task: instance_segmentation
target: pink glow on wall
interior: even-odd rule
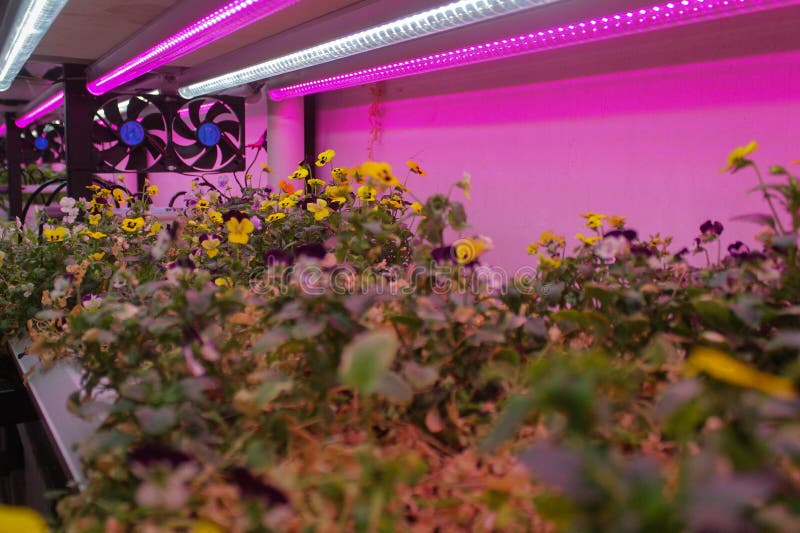
[[[7,130],[7,126],[4,122],[1,126],[0,124],[0,136],[4,136],[6,134]]]
[[[775,163],[800,171],[788,162],[800,158],[800,92],[800,51],[795,51],[498,88],[469,90],[478,76],[499,78],[498,69],[490,73],[476,70],[439,73],[434,81],[424,77],[388,82],[382,104],[382,139],[375,146],[375,159],[389,162],[397,169],[404,169],[406,159],[417,160],[428,173],[425,177],[409,175],[408,186],[420,198],[449,190],[465,171],[472,174],[472,200],[465,201],[472,228],[464,234],[482,233],[493,238],[497,248],[486,256],[490,263],[512,268],[533,263],[524,248],[549,228],[567,236],[572,245],[577,232],[587,233],[578,214],[589,211],[623,215],[645,237],[660,231],[675,236],[674,249],[690,244],[703,220],[720,220],[725,226],[724,245],[739,239],[751,244],[760,227],[730,220],[738,214],[766,212],[759,197],[746,193],[756,182],[747,170],[734,175],[720,173],[730,149],[756,139],[762,146],[752,157],[763,166]],[[374,98],[366,88],[322,94],[318,99],[318,147],[337,149],[337,166],[354,166],[367,159],[367,146],[370,135],[369,109]],[[437,93],[440,87],[464,87],[463,92]],[[518,72],[510,68],[504,82],[513,84]],[[452,197],[464,200],[457,189]]]
[[[101,95],[172,61],[268,16],[298,2],[300,0],[233,0],[216,10],[197,20],[182,30],[87,84],[87,88],[92,94]]]
[[[437,71],[473,64],[603,40],[726,17],[800,4],[800,0],[678,0],[674,2],[663,2],[638,9],[593,19],[589,19],[546,29],[538,29],[529,34],[517,35],[489,42],[374,67],[344,74],[270,90],[269,95],[274,100],[278,100]]]
[[[64,101],[64,91],[59,91],[59,92],[19,118],[15,120],[15,124],[20,128],[24,128],[26,127],[40,118],[52,113],[63,105]]]

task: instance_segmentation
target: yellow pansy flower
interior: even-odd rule
[[[105,256],[105,252],[95,252],[97,253],[93,253],[88,256],[90,260],[97,261],[101,261]]]
[[[369,176],[373,178],[382,185],[387,187],[400,185],[399,181],[393,174],[391,166],[387,163],[377,162],[370,161],[362,164],[359,170],[359,174],[363,176]]]
[[[151,186],[146,187],[145,191],[148,196],[151,197],[155,197],[159,194],[159,190],[158,186],[154,185],[149,185]]]
[[[207,520],[201,519],[193,524],[192,528],[191,533],[225,533],[225,529],[224,529],[216,524]]]
[[[266,217],[265,219],[267,223],[272,223],[282,219],[286,217],[286,214],[281,212],[277,212],[279,213],[274,213]]]
[[[298,180],[307,178],[309,175],[309,171],[305,168],[301,167],[297,167],[299,168],[292,174],[288,177],[288,179],[293,180]]]
[[[124,231],[131,232],[135,232],[141,229],[145,224],[143,217],[138,217],[134,218],[125,218],[122,222],[121,227]]]
[[[330,216],[331,212],[327,202],[322,199],[317,199],[316,203],[311,203],[307,205],[307,210],[314,214],[315,220],[320,221]]]
[[[332,160],[333,157],[335,157],[336,153],[334,150],[329,149],[319,154],[316,162],[316,166],[321,167],[325,165]]]
[[[419,164],[413,161],[410,160],[406,162],[406,163],[412,173],[422,176],[426,176],[426,172],[422,169],[421,168]]]
[[[584,244],[590,246],[601,240],[601,236],[592,236],[588,237],[583,235],[582,233],[579,233],[574,237]]]
[[[527,248],[527,253],[530,255],[536,255],[538,251],[539,245],[538,241],[534,243],[531,243]]]
[[[273,200],[263,200],[260,204],[258,210],[261,212],[265,212],[277,206],[277,202]]]
[[[374,187],[366,185],[359,187],[357,194],[358,198],[364,202],[371,202],[375,201],[377,194],[377,189]]]
[[[745,146],[737,147],[728,155],[728,165],[720,170],[723,172],[737,170],[748,163],[747,157],[758,149],[758,144],[756,141],[752,141]]]
[[[222,224],[223,220],[223,217],[221,213],[215,210],[210,210],[208,213],[209,219],[216,224]]]
[[[198,200],[195,206],[196,209],[200,209],[201,210],[209,208],[210,204],[210,201],[206,199],[202,199]]]
[[[201,247],[205,250],[206,254],[209,258],[213,258],[217,256],[219,252],[218,248],[221,243],[220,239],[213,237],[209,237],[201,242]]]
[[[312,178],[307,181],[308,185],[314,188],[315,190],[326,185],[325,181],[322,180],[317,178]]]
[[[163,226],[161,222],[157,221],[152,224],[148,233],[148,236],[154,236],[158,234],[162,227]]]
[[[346,185],[340,185],[338,186],[330,186],[325,189],[325,196],[329,198],[333,202],[341,204],[345,203],[351,191],[351,187]]]
[[[288,209],[292,208],[297,205],[298,201],[297,196],[291,195],[281,199],[278,203],[279,207],[284,209]]]
[[[120,189],[113,189],[112,193],[113,197],[118,204],[122,204],[127,202],[127,197],[124,191]]]
[[[245,218],[241,220],[232,217],[225,225],[229,232],[228,237],[229,242],[237,244],[247,244],[249,240],[249,236],[255,229],[253,224],[249,219]]]
[[[558,246],[565,246],[566,241],[564,237],[557,234],[551,230],[546,230],[540,235],[539,244],[542,245],[547,246],[551,244],[554,244]]]
[[[423,210],[423,205],[419,202],[413,202],[410,207],[417,214],[421,214]]]
[[[539,264],[540,268],[547,269],[555,269],[561,266],[562,261],[558,258],[551,257],[540,253],[538,255]]]
[[[488,238],[482,237],[478,237],[474,238],[468,238],[460,239],[453,244],[455,252],[456,259],[459,264],[470,264],[477,260],[481,254],[491,247],[491,242]]]
[[[43,231],[43,236],[47,242],[58,242],[62,241],[67,237],[68,233],[67,229],[61,226],[53,228],[45,228]]]
[[[91,225],[98,225],[102,218],[102,214],[90,214],[92,215],[88,215],[88,224]]]
[[[334,181],[341,185],[345,185],[349,183],[349,179],[347,169],[340,167],[336,167],[331,170],[331,175]]]
[[[581,217],[586,219],[586,227],[590,229],[597,229],[601,227],[603,223],[603,220],[607,219],[606,215],[599,214],[597,213],[589,212],[581,214]]]
[[[232,278],[228,277],[220,277],[215,279],[215,284],[216,286],[229,288],[233,287],[233,282]]]
[[[97,231],[82,231],[81,234],[89,236],[91,239],[98,240],[107,237],[107,234]]]
[[[753,389],[779,398],[788,399],[797,398],[798,393],[792,381],[783,377],[765,373],[731,356],[720,350],[708,347],[700,347],[693,350],[687,360],[687,369],[690,374],[696,374],[702,372],[709,375],[718,380],[742,387]]]
[[[381,201],[381,205],[387,205],[392,208],[397,209],[399,209],[403,207],[403,203],[394,198],[383,198]]]
[[[9,506],[0,504],[0,524],[2,533],[48,533],[48,528],[46,522],[37,512],[29,508]]]

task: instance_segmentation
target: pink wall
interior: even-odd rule
[[[590,210],[627,216],[631,226],[646,236],[658,231],[675,236],[676,245],[689,245],[702,221],[715,218],[726,224],[725,243],[739,239],[751,242],[759,227],[729,221],[737,214],[765,211],[757,198],[746,194],[756,178],[746,172],[732,176],[719,173],[731,148],[755,139],[762,144],[754,159],[763,164],[785,164],[800,157],[800,52],[792,51],[686,64],[667,64],[652,68],[612,72],[519,84],[520,74],[536,70],[534,57],[387,82],[382,100],[383,137],[375,147],[375,159],[387,161],[402,172],[409,157],[419,161],[429,176],[411,178],[408,185],[420,196],[445,191],[467,171],[473,176],[473,199],[465,203],[475,232],[491,235],[497,248],[486,259],[507,268],[531,263],[524,249],[544,230],[551,229],[571,237],[582,228],[578,214]],[[340,165],[355,165],[366,159],[369,134],[368,106],[373,101],[368,86],[319,95],[318,147],[337,149]]]

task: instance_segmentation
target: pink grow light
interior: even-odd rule
[[[59,92],[19,118],[14,121],[18,128],[24,128],[38,119],[51,113],[63,105],[64,99],[64,91],[59,91]]]
[[[182,30],[87,84],[88,91],[95,95],[101,95],[150,71],[173,61],[216,40],[226,36],[244,27],[298,2],[300,0],[233,0],[216,10],[197,20]]]
[[[759,11],[800,4],[800,0],[679,0],[672,2],[663,2],[640,9],[582,21],[493,41],[339,75],[270,90],[270,98],[277,101],[284,99],[436,71],[467,65],[624,36]]]
[[[0,124],[0,137],[4,136],[7,132],[7,126],[4,122],[1,126]]]

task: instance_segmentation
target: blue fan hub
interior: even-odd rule
[[[50,144],[48,140],[44,137],[37,137],[34,141],[34,145],[38,150],[43,151],[47,150]]]
[[[220,142],[221,136],[221,132],[218,126],[214,123],[206,122],[199,127],[197,131],[197,136],[200,143],[207,147],[211,147],[215,146]]]
[[[138,121],[128,121],[123,123],[119,130],[120,134],[120,138],[123,143],[129,146],[137,146],[143,143],[145,138],[145,129]]]

